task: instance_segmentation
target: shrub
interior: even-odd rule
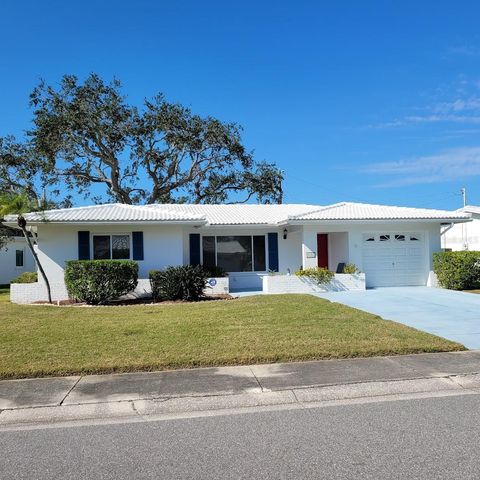
[[[207,267],[208,266],[203,266],[203,268],[207,274],[208,278],[213,278],[226,277],[227,273],[225,271],[222,267],[215,266],[211,266]]]
[[[439,284],[444,288],[455,290],[463,290],[476,289],[480,288],[480,252],[476,251],[450,251],[448,252],[438,252],[433,254],[433,268],[438,280]]]
[[[10,283],[17,283],[21,284],[28,283],[35,283],[38,281],[38,277],[37,272],[24,272],[11,281]]]
[[[171,266],[163,270],[153,270],[149,272],[150,281],[154,300],[166,300],[173,301],[178,300],[193,301],[197,301],[203,296],[203,292],[206,287],[209,276],[202,266]]]
[[[353,274],[360,273],[360,271],[356,265],[352,263],[346,263],[343,269],[343,273],[346,274]]]
[[[334,272],[322,267],[315,267],[313,268],[301,269],[294,273],[298,276],[310,278],[318,284],[320,285],[327,284],[332,280],[334,276]]]
[[[127,260],[75,260],[66,262],[65,275],[65,281],[68,292],[71,297],[89,304],[101,304],[117,298],[134,290],[138,282],[138,266],[135,261]]]

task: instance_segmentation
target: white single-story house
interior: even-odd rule
[[[54,210],[24,215],[28,223],[37,236],[38,254],[54,291],[54,299],[66,296],[63,280],[65,261],[73,259],[133,259],[139,263],[139,278],[147,280],[149,270],[174,265],[198,264],[219,266],[228,272],[230,292],[248,289],[261,290],[266,276],[292,276],[297,269],[321,266],[337,272],[339,264],[354,263],[365,275],[367,287],[415,285],[431,284],[432,253],[441,250],[441,230],[447,225],[471,221],[469,213],[343,202],[327,206],[296,204],[266,205],[239,204],[223,205],[159,204],[143,206],[110,204]],[[292,291],[284,281],[284,290]],[[7,225],[15,219],[7,217]]]
[[[24,237],[22,236],[11,236],[7,244],[0,248],[0,285],[5,285],[10,283],[14,279],[24,272],[31,272],[36,270],[34,259]]]
[[[469,205],[456,211],[457,213],[470,215],[473,221],[466,223],[454,224],[445,228],[445,232],[442,236],[442,247],[446,250],[451,250],[456,251],[463,250],[480,251],[480,207]]]

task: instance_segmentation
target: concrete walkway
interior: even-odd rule
[[[400,323],[461,343],[470,349],[480,349],[480,295],[441,289],[424,287],[391,287],[360,291],[331,292],[315,294],[316,296],[363,310]]]
[[[158,372],[80,376],[0,381],[0,426],[7,412],[30,408],[105,404],[115,402],[134,402],[150,400],[164,402],[170,399],[250,395],[269,393],[271,398],[277,398],[273,392],[287,392],[290,399],[292,390],[373,382],[396,381],[423,378],[435,378],[480,373],[480,351],[470,351],[434,354],[426,354],[358,359],[331,360],[232,367],[210,368]],[[255,401],[265,401],[269,396],[259,396]]]

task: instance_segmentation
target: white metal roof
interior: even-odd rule
[[[320,221],[355,220],[416,220],[465,221],[471,218],[469,213],[415,208],[351,203],[346,202],[327,206],[300,204],[263,205],[242,204],[220,205],[172,204],[155,204],[144,206],[136,206],[121,204],[109,204],[61,209],[26,214],[25,218],[31,225],[44,222],[61,223],[134,223],[138,222],[187,223],[198,225],[274,225],[293,223],[298,224]],[[14,224],[16,216],[7,216],[5,224]]]
[[[49,222],[56,223],[113,222],[196,222],[205,223],[204,217],[199,214],[185,212],[175,211],[165,208],[152,209],[145,206],[135,206],[115,203],[117,204],[108,204],[50,210],[39,212],[29,213],[24,216],[27,221],[31,223]],[[6,216],[6,223],[15,220],[15,216]]]
[[[270,225],[279,223],[285,220],[290,216],[297,215],[315,210],[322,206],[302,204],[269,204],[265,205],[261,204],[158,204],[153,204],[145,207],[151,209],[166,209],[188,215],[197,214],[201,214],[210,225]]]
[[[309,213],[289,217],[289,219],[297,222],[317,220],[458,220],[471,218],[468,214],[441,210],[379,205],[358,203],[345,202],[323,207]]]
[[[480,206],[467,205],[467,206],[457,210],[457,212],[462,213],[470,213],[474,215],[476,219],[480,214]]]

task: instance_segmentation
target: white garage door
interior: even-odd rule
[[[386,233],[363,234],[363,270],[366,275],[367,287],[394,286],[406,286],[425,285],[427,280],[424,233],[415,232],[384,232]]]

